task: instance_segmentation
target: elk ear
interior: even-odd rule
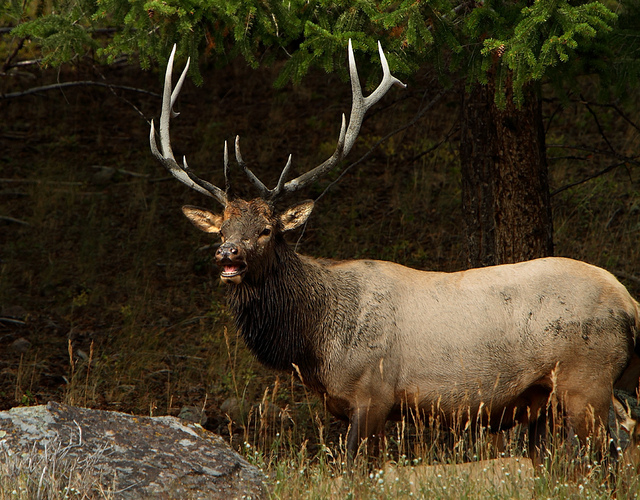
[[[280,215],[280,220],[283,232],[289,231],[294,229],[305,223],[313,210],[314,204],[313,200],[307,200],[288,209]]]
[[[205,232],[210,233],[219,234],[223,219],[222,215],[217,215],[205,209],[193,206],[183,206],[182,210],[185,215],[196,227]]]

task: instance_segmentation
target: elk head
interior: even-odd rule
[[[368,97],[363,97],[352,47],[349,39],[348,51],[350,76],[352,85],[353,102],[348,126],[344,114],[337,146],[334,152],[326,161],[296,178],[287,181],[292,162],[291,154],[281,173],[276,186],[272,189],[267,188],[246,165],[240,153],[239,136],[235,141],[235,154],[237,162],[253,185],[259,190],[260,197],[250,201],[229,198],[228,147],[225,141],[223,159],[225,182],[224,190],[196,176],[189,168],[184,157],[182,166],[178,164],[173,155],[170,140],[169,126],[170,118],[179,115],[172,109],[184,82],[189,65],[189,61],[172,92],[172,68],[176,47],[174,46],[169,59],[165,77],[160,125],[160,149],[157,144],[154,122],[151,122],[150,143],[152,152],[169,172],[183,183],[201,193],[214,198],[224,206],[223,215],[217,215],[204,208],[185,206],[182,212],[200,229],[209,233],[220,234],[222,242],[216,253],[216,261],[222,270],[221,279],[227,283],[240,284],[246,276],[269,268],[270,249],[281,242],[283,233],[298,227],[307,220],[313,208],[313,201],[308,200],[280,212],[275,210],[275,201],[279,196],[296,191],[306,186],[338,165],[351,150],[359,132],[366,112],[385,95],[392,85],[407,86],[391,75],[381,44],[378,45],[383,73],[382,83]]]
[[[282,239],[282,234],[298,227],[307,220],[313,208],[313,201],[308,200],[294,206],[277,215],[270,204],[261,199],[255,199],[248,202],[243,200],[229,201],[226,206],[223,215],[217,215],[203,208],[188,206],[182,208],[184,214],[200,229],[205,232],[219,234],[223,242],[216,251],[216,262],[222,268],[221,278],[224,283],[239,284],[249,270],[255,275],[263,276],[273,264],[274,246]]]

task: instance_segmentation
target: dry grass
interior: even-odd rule
[[[521,486],[498,483],[494,489],[477,488],[458,474],[422,473],[416,466],[483,460],[497,456],[484,437],[444,433],[426,423],[389,424],[387,459],[400,465],[392,478],[386,469],[373,473],[363,464],[354,473],[345,467],[343,438],[346,428],[327,413],[321,401],[304,389],[295,377],[270,372],[255,362],[235,335],[222,292],[211,270],[210,238],[192,229],[178,210],[182,204],[206,204],[201,197],[166,177],[148,152],[148,125],[126,101],[95,88],[0,103],[0,136],[6,145],[0,153],[0,187],[0,215],[22,220],[29,226],[1,221],[0,272],[0,340],[0,408],[57,401],[147,415],[178,414],[184,406],[203,408],[209,417],[205,427],[221,434],[271,477],[274,498],[393,498],[419,496],[442,498],[521,498]],[[428,154],[422,156],[456,127],[457,110],[454,96],[418,125],[389,141],[365,165],[357,166],[322,198],[300,243],[301,252],[329,258],[370,257],[388,259],[423,269],[456,270],[466,267],[455,135]],[[172,128],[177,155],[188,151],[191,165],[204,177],[220,182],[222,142],[234,133],[242,134],[244,158],[271,183],[291,151],[299,169],[318,163],[331,152],[339,129],[339,114],[349,106],[348,85],[321,74],[306,80],[304,88],[276,91],[263,83],[275,80],[273,72],[255,74],[235,64],[222,75],[205,72],[204,88],[185,87],[179,107],[182,113]],[[637,166],[631,164],[554,196],[556,254],[582,259],[632,278],[623,280],[639,298],[640,177]],[[635,473],[621,464],[613,476],[591,460],[592,469],[575,480],[575,468],[587,459],[568,458],[561,445],[532,481],[534,498],[632,498],[640,491]],[[46,499],[85,488],[66,471],[53,478],[39,465],[5,457],[1,467],[0,498],[33,497],[40,475],[48,482]],[[608,148],[586,111],[578,105],[553,116],[548,142],[604,150]],[[409,120],[421,99],[422,80],[418,77],[409,98],[366,122],[355,159],[388,130]],[[550,167],[553,190],[585,177],[612,162],[608,154],[585,154],[586,160],[555,159]],[[640,135],[610,108],[598,109],[612,144],[622,154],[631,155],[640,149]],[[116,68],[109,78],[158,91],[159,79],[128,68]],[[149,117],[158,115],[159,101],[146,96],[125,95],[126,99]],[[509,435],[504,458],[523,456],[522,439]],[[69,78],[94,78],[90,67],[81,67]],[[308,195],[318,197],[329,181],[316,185]],[[109,176],[94,165],[122,169]],[[567,156],[563,149],[550,149],[551,156]],[[640,114],[633,106],[626,113],[635,120]]]
[[[11,454],[7,449],[0,447],[0,500],[29,500],[68,499],[79,500],[88,498],[110,500],[118,497],[112,491],[96,484],[94,478],[87,472],[90,467],[101,459],[100,453],[84,457],[82,461],[66,459],[68,449],[73,445],[65,446],[55,441],[44,447],[43,451],[39,452],[35,450],[27,455]]]

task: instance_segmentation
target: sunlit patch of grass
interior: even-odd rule
[[[82,463],[66,458],[67,447],[55,440],[40,452],[35,450],[24,455],[11,453],[1,445],[0,439],[0,500],[19,500],[52,499],[66,500],[95,499],[108,500],[117,498],[113,491],[95,483],[95,479],[89,472],[91,466],[104,458],[101,452],[96,452],[89,456],[83,457]]]
[[[394,450],[386,449],[382,463],[372,462],[371,457],[361,456],[353,464],[347,463],[341,443],[323,442],[312,449],[307,441],[300,442],[295,439],[283,448],[280,441],[277,453],[274,448],[264,448],[252,441],[243,442],[240,451],[255,465],[265,472],[270,479],[272,497],[281,499],[306,498],[421,498],[474,499],[589,498],[600,499],[633,498],[640,492],[637,471],[622,460],[617,461],[608,459],[608,450],[596,450],[587,446],[580,448],[561,434],[551,435],[548,449],[539,465],[534,466],[530,459],[523,457],[522,436],[517,433],[505,433],[504,444],[506,451],[496,453],[489,435],[472,437],[468,431],[459,433],[450,429],[440,429],[439,434],[447,439],[434,439],[433,428],[418,437],[420,450],[430,449],[430,453],[419,456],[398,455]],[[396,428],[409,429],[408,425],[400,423]]]
[[[547,429],[548,438],[540,464],[534,465],[528,457],[527,431],[519,426],[495,435],[485,428],[464,425],[464,421],[452,426],[444,426],[439,419],[408,412],[401,421],[388,423],[381,457],[367,456],[367,447],[363,445],[355,462],[348,462],[345,447],[346,425],[337,424],[324,410],[316,397],[304,390],[294,375],[288,381],[279,377],[265,388],[260,401],[249,407],[242,422],[228,422],[229,439],[234,447],[268,476],[272,497],[285,499],[322,498],[428,498],[473,499],[584,498],[605,499],[634,497],[640,493],[640,480],[635,467],[620,459],[610,458],[608,440],[589,441],[583,448],[564,433],[562,428]],[[238,396],[246,391],[248,386],[238,386]]]

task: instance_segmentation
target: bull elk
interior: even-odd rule
[[[371,95],[363,97],[350,42],[348,54],[353,100],[348,126],[344,116],[336,150],[325,162],[289,181],[290,156],[274,189],[268,189],[243,162],[237,137],[235,147],[236,161],[260,194],[255,200],[234,199],[229,193],[227,145],[224,149],[225,190],[197,177],[185,163],[179,166],[172,153],[168,124],[189,63],[172,91],[173,48],[165,78],[158,149],[153,121],[150,136],[151,150],[168,171],[186,185],[218,201],[224,208],[221,216],[201,207],[185,206],[182,211],[195,226],[205,232],[220,235],[222,242],[215,255],[239,332],[254,355],[266,366],[281,370],[297,369],[304,383],[324,397],[330,413],[349,422],[347,449],[354,456],[363,439],[382,435],[386,420],[398,418],[407,405],[427,413],[435,411],[446,421],[462,416],[472,423],[490,425],[492,429],[507,428],[517,422],[536,426],[552,393],[560,400],[564,421],[583,442],[594,430],[594,424],[606,424],[613,388],[632,358],[640,325],[638,304],[621,284],[604,269],[566,258],[545,258],[532,261],[450,273],[415,270],[395,263],[373,260],[330,261],[300,255],[286,244],[284,234],[301,226],[311,214],[314,201],[304,201],[282,211],[274,205],[280,194],[296,192],[336,166],[351,151],[366,112],[394,85],[405,86],[392,75],[380,46],[383,80]]]

